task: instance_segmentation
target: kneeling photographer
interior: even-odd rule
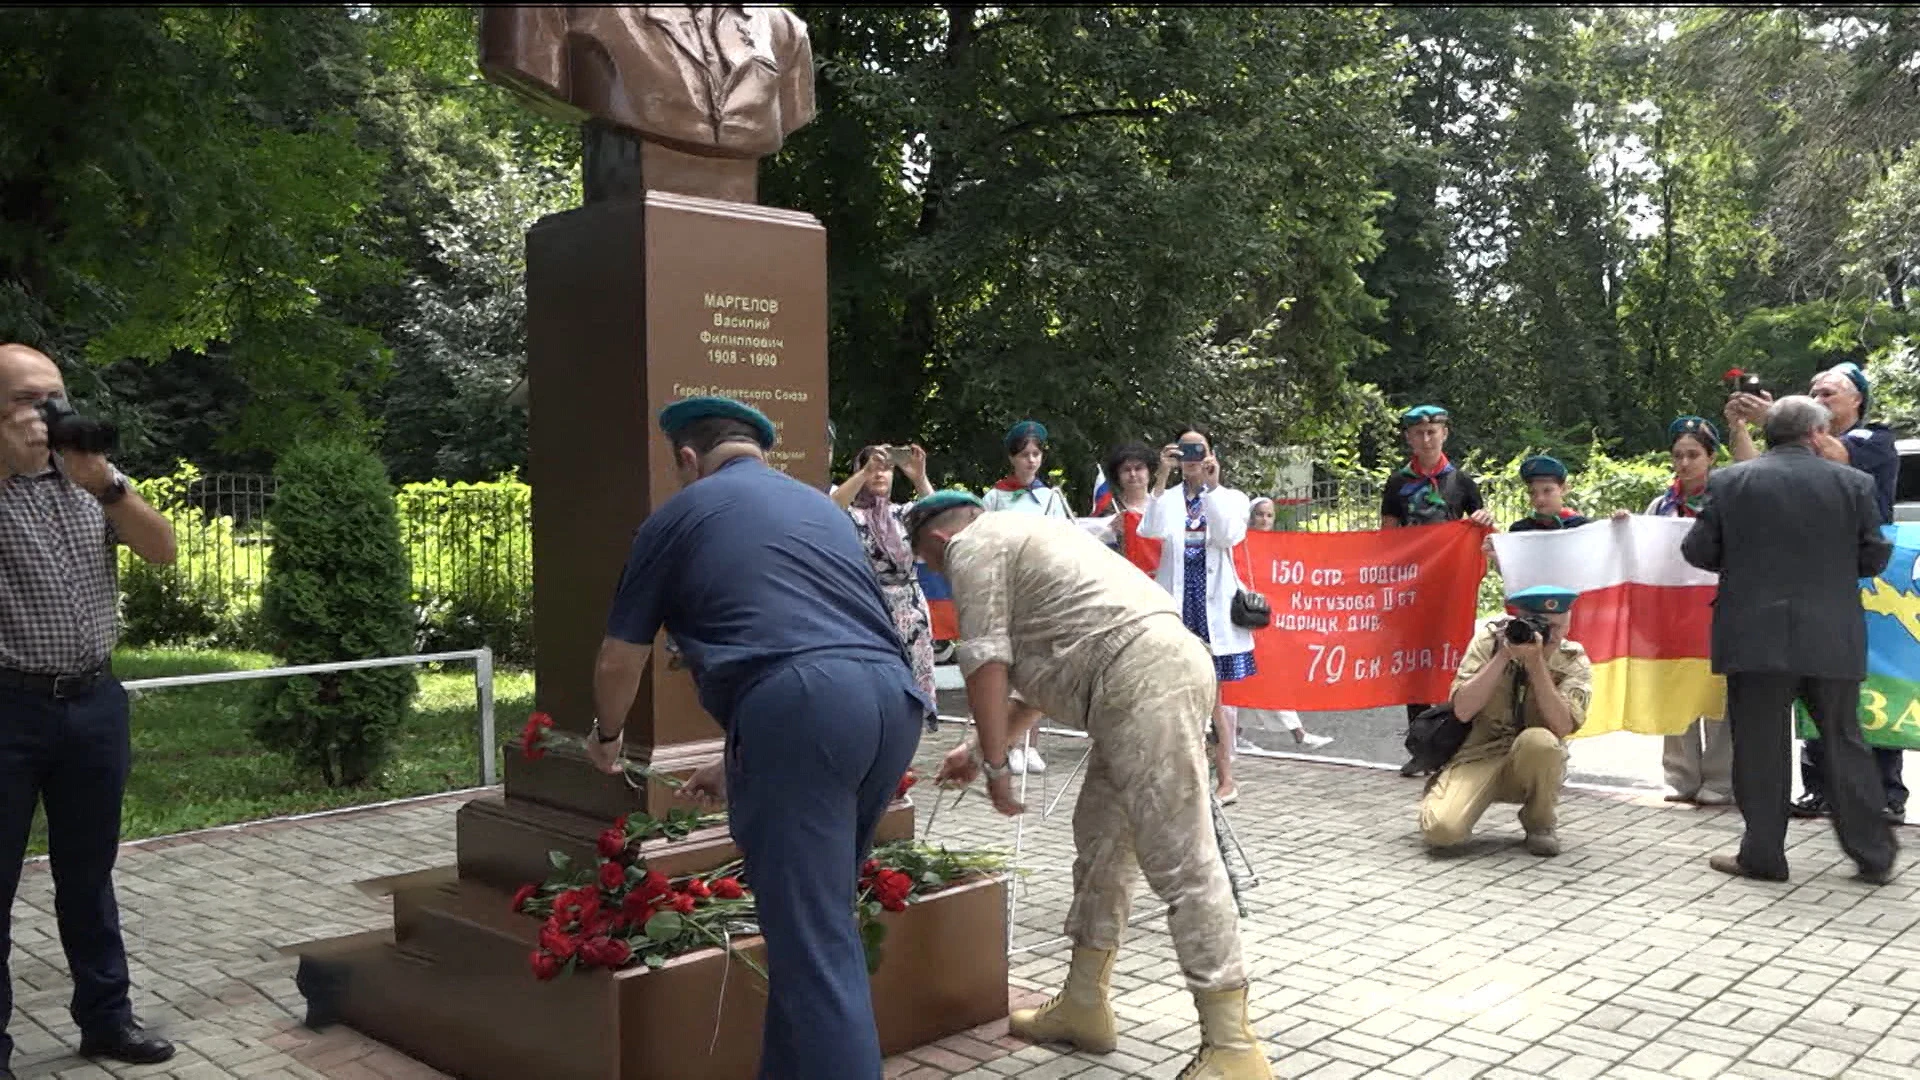
[[[68,404],[59,368],[45,354],[21,344],[0,344],[0,453],[7,472],[0,486],[0,794],[0,900],[11,910],[36,804],[44,803],[59,934],[75,982],[70,1014],[80,1032],[82,1055],[138,1064],[157,1063],[173,1056],[173,1046],[141,1029],[132,1016],[127,962],[112,881],[120,828],[121,800],[130,764],[128,698],[108,664],[117,639],[116,545],[123,544],[147,562],[171,563],[176,551],[172,525],[141,499],[107,459],[117,435],[111,425],[80,415]],[[0,1080],[10,1080],[11,1039],[3,1032],[13,1001],[5,961],[10,942],[10,916],[0,923]]]
[[[1557,834],[1557,803],[1566,770],[1565,740],[1583,723],[1591,694],[1591,665],[1583,646],[1565,639],[1575,592],[1545,586],[1524,590],[1509,598],[1510,618],[1490,620],[1476,636],[1457,673],[1450,701],[1456,722],[1471,725],[1462,746],[1428,786],[1421,805],[1420,824],[1423,840],[1434,849],[1463,844],[1486,809],[1495,802],[1518,804],[1527,850],[1538,856],[1557,856],[1561,849]]]

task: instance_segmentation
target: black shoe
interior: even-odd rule
[[[1415,777],[1421,775],[1427,771],[1419,766],[1415,760],[1410,760],[1400,768],[1400,775],[1404,777]]]
[[[1789,813],[1796,818],[1816,818],[1830,815],[1830,807],[1824,796],[1810,793],[1804,796],[1798,801],[1791,804]]]
[[[105,1058],[134,1065],[155,1064],[172,1059],[176,1048],[169,1042],[147,1032],[136,1023],[129,1022],[116,1028],[83,1034],[79,1054],[86,1059]]]
[[[1901,825],[1905,823],[1906,808],[1904,803],[1889,803],[1885,810],[1885,815],[1890,824]]]

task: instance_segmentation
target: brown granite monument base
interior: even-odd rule
[[[528,967],[541,922],[509,910],[512,886],[464,877],[399,887],[393,894],[393,929],[306,944],[297,949],[304,971],[324,971],[325,1001],[303,984],[311,1006],[448,1074],[468,1080],[749,1080],[757,1064],[765,1002],[765,985],[750,968],[717,949],[685,954],[658,970],[577,973],[543,984]],[[1008,1012],[1005,880],[992,878],[966,883],[881,917],[889,924],[882,964],[871,981],[882,1053],[899,1053],[996,1020]],[[645,853],[650,865],[681,874],[720,865],[735,856],[723,830],[709,830]],[[462,810],[462,838],[474,822],[510,819],[498,798],[476,800]],[[912,833],[912,806],[902,803],[889,816],[886,831]],[[565,821],[528,818],[526,826],[559,837],[573,831]],[[762,941],[756,937],[739,940],[738,950],[762,964]],[[581,857],[591,860],[591,834]]]

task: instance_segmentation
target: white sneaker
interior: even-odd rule
[[[1333,741],[1333,737],[1311,733],[1305,734],[1300,744],[1307,749],[1318,749],[1328,745]]]
[[[1017,746],[1009,749],[1007,754],[1008,766],[1012,773],[1016,775],[1026,774],[1027,768],[1023,748]]]
[[[1047,766],[1036,748],[1028,747],[1024,750],[1023,758],[1026,771],[1032,774],[1040,774],[1046,772]]]

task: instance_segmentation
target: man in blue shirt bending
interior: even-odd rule
[[[588,754],[599,768],[618,772],[624,719],[630,713],[655,636],[664,627],[680,648],[698,686],[701,704],[726,730],[725,759],[694,772],[683,793],[729,801],[731,831],[744,855],[767,948],[769,990],[759,1076],[784,1080],[879,1080],[883,1069],[854,907],[858,867],[915,751],[924,719],[934,707],[921,693],[851,519],[824,494],[768,466],[764,454],[777,441],[774,426],[761,412],[728,398],[701,397],[676,402],[659,415],[683,488],[641,523],[617,590],[595,673],[596,720]]]

